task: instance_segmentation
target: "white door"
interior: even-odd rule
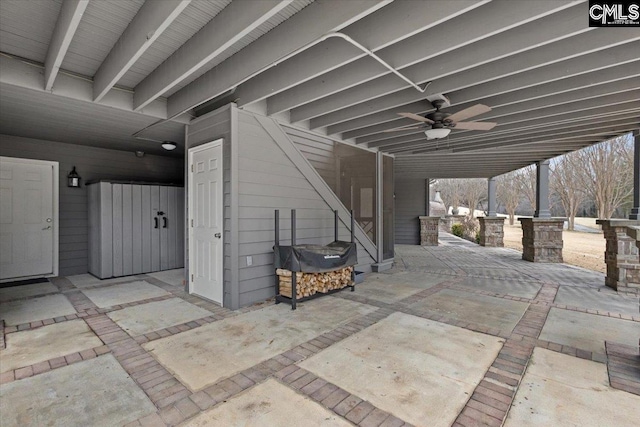
[[[189,163],[190,167],[189,178],[189,258],[190,292],[219,303],[223,304],[223,186],[222,147],[221,141],[216,141],[190,150]]]
[[[57,221],[56,217],[57,205],[57,163],[1,157],[0,162],[0,280],[14,279],[57,274]]]

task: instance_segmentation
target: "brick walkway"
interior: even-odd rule
[[[5,335],[39,328],[50,324],[83,319],[104,345],[2,373],[0,384],[16,381],[110,353],[157,408],[157,412],[128,424],[132,426],[153,426],[176,425],[214,407],[271,378],[319,403],[337,415],[359,426],[407,426],[411,424],[326,380],[298,366],[300,362],[377,323],[396,312],[415,316],[504,339],[502,348],[458,415],[453,425],[469,427],[479,425],[501,426],[505,421],[534,349],[540,347],[574,357],[607,364],[611,387],[640,396],[640,359],[637,348],[607,340],[606,353],[573,346],[568,343],[542,340],[540,336],[551,309],[627,321],[640,328],[640,313],[623,313],[576,305],[556,304],[556,296],[561,286],[580,286],[597,290],[601,275],[563,265],[538,265],[520,261],[518,254],[508,250],[488,249],[474,246],[446,244],[436,248],[398,247],[395,267],[391,272],[368,276],[368,280],[393,282],[402,273],[438,273],[444,278],[437,284],[394,302],[384,301],[367,293],[367,281],[354,292],[342,292],[326,298],[346,299],[376,307],[374,311],[333,329],[194,393],[143,348],[142,344],[174,335],[271,305],[270,301],[234,312],[184,293],[181,288],[150,276],[136,276],[135,281],[143,280],[167,291],[170,295],[100,309],[66,278],[57,278],[52,281],[76,309],[76,314],[4,327],[0,345],[5,346]],[[500,300],[516,301],[529,305],[513,328],[498,328],[441,313],[419,305],[446,290]],[[209,316],[133,337],[108,317],[105,313],[172,298],[180,298],[210,312]],[[469,278],[502,280],[506,283],[520,282],[539,289],[532,298],[512,295],[507,285],[502,292],[469,286]],[[586,278],[578,285],[575,276]]]

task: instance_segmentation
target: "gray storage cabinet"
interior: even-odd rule
[[[184,188],[176,186],[140,183],[125,183],[113,181],[100,181],[88,184],[89,222],[89,272],[101,279],[179,268],[184,267]]]

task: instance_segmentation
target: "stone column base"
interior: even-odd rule
[[[523,231],[523,236],[522,240],[523,248],[523,252],[522,259],[533,262],[558,263],[563,263],[562,251],[563,245],[562,235],[565,218],[519,218]]]
[[[505,218],[499,217],[480,217],[478,218],[480,225],[480,245],[488,247],[504,247],[504,224]]]
[[[607,274],[605,281],[606,285],[618,291],[640,294],[640,269],[639,250],[637,244],[637,240],[628,235],[628,227],[640,226],[640,221],[636,220],[597,220],[596,223],[601,225],[606,241],[605,259]]]
[[[438,234],[440,219],[440,217],[419,216],[420,224],[420,246],[438,246]]]

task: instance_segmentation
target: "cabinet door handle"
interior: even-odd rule
[[[157,217],[154,217],[154,227],[155,229],[159,228],[159,222]]]
[[[167,218],[165,217],[163,217],[163,228],[167,228],[168,222]]]

